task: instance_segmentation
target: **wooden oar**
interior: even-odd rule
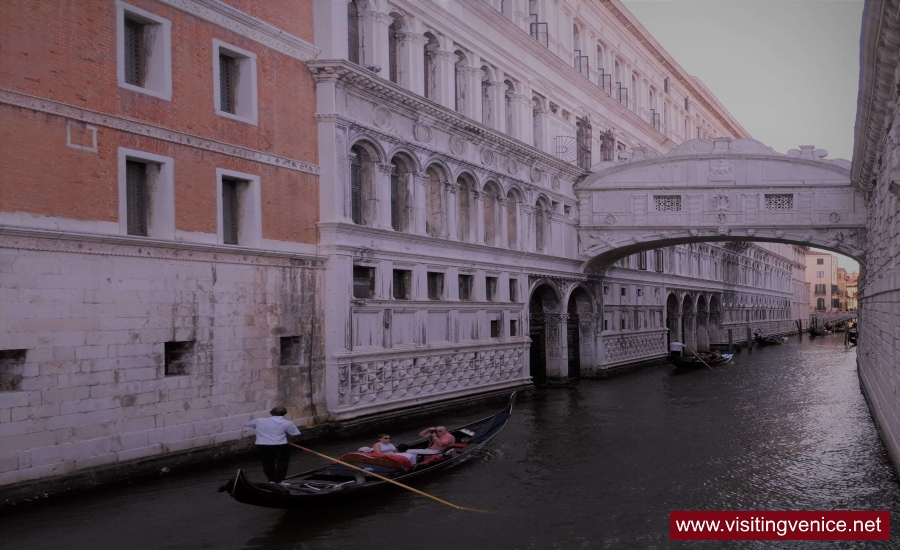
[[[687,349],[699,360],[706,366],[711,370],[716,371],[708,364],[695,352],[689,348]]]
[[[375,473],[342,461],[314,451],[291,442],[290,445],[297,448],[323,458],[330,461],[350,468],[358,471],[362,473],[382,480],[393,484],[418,494],[432,499],[451,507],[460,510],[470,511],[484,513],[493,513],[489,511],[471,508],[456,505],[411,487]]]

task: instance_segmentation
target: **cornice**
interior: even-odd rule
[[[250,15],[219,0],[158,0],[161,2],[219,26],[292,58],[305,62],[315,59],[320,52],[315,46],[272,25]]]
[[[292,170],[318,175],[320,167],[299,160],[282,157],[248,148],[157,126],[115,115],[102,113],[48,99],[37,97],[11,90],[0,88],[0,105],[9,105],[122,131],[208,151]]]
[[[256,265],[282,265],[286,262],[293,267],[321,267],[323,259],[316,256],[228,245],[213,245],[156,239],[123,235],[107,235],[4,226],[0,225],[0,240],[5,246],[36,251],[65,252],[92,255],[134,257],[172,261],[183,261]]]
[[[681,68],[675,65],[664,52],[657,48],[657,44],[637,27],[629,16],[620,9],[618,3],[613,0],[598,0],[616,19],[652,56],[658,62],[671,73],[674,78],[692,94],[694,100],[700,103],[725,127],[736,137],[746,137],[750,135],[734,121],[730,120],[721,113],[721,109],[716,107],[706,98],[706,94],[698,89],[690,76],[685,74]]]
[[[882,136],[884,135],[886,118],[892,115],[890,103],[897,98],[894,75],[899,62],[897,53],[900,48],[900,22],[897,15],[888,14],[890,8],[896,14],[897,8],[888,0],[867,0],[864,9],[861,36],[858,108],[856,117],[851,179],[854,185],[863,190],[869,190],[873,184],[875,164],[880,152]]]

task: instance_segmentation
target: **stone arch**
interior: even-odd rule
[[[681,301],[682,321],[682,326],[683,342],[688,348],[696,350],[696,323],[695,296],[686,292]]]
[[[382,158],[382,152],[376,144],[368,140],[360,139],[352,143],[348,153],[349,171],[347,210],[349,220],[358,225],[373,226],[377,218],[377,199],[376,182],[379,172],[379,165]]]
[[[708,326],[710,343],[722,343],[722,337],[720,332],[722,323],[722,312],[720,300],[717,295],[712,295],[709,300],[709,321]]]
[[[666,325],[668,329],[668,340],[667,344],[673,341],[683,342],[681,318],[681,303],[676,293],[670,292],[667,297],[666,302]]]
[[[540,281],[534,285],[530,294],[528,310],[529,318],[529,335],[532,341],[529,356],[529,367],[532,380],[537,384],[544,384],[549,377],[557,378],[559,374],[559,365],[561,356],[560,343],[561,305],[560,294],[556,286],[546,281]]]
[[[567,355],[566,372],[568,378],[577,378],[581,376],[583,366],[597,362],[594,353],[595,345],[593,341],[593,334],[595,334],[597,321],[595,304],[590,292],[581,285],[576,285],[570,292],[567,300],[566,321],[566,343]]]

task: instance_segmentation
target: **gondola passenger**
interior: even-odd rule
[[[396,452],[397,448],[391,443],[391,436],[388,434],[380,434],[378,437],[378,442],[372,445],[373,451],[377,453],[388,454]]]
[[[438,426],[425,429],[419,433],[420,436],[429,438],[430,442],[428,449],[443,451],[448,448],[456,442],[456,440],[454,436],[448,432],[444,426]]]

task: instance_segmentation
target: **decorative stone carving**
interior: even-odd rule
[[[717,228],[717,234],[721,236],[724,236],[730,234],[730,229],[726,227],[721,227]]]
[[[532,165],[530,173],[530,179],[533,183],[538,184],[541,182],[543,175],[543,171],[536,165]]]
[[[758,230],[750,228],[752,229],[747,229],[746,233],[747,233],[748,236],[754,236]]]
[[[458,136],[453,136],[450,141],[450,147],[451,153],[457,156],[463,156],[465,152],[466,141],[462,137]]]
[[[494,162],[495,158],[494,152],[487,148],[483,148],[481,152],[481,160],[484,165],[488,166],[492,166]]]
[[[560,179],[558,176],[554,176],[551,180],[551,188],[558,191],[560,189],[561,185]]]
[[[518,175],[519,167],[518,163],[515,158],[509,157],[506,162],[506,170],[510,175],[514,176]]]
[[[829,220],[833,223],[837,223],[841,218],[840,214],[836,212],[831,212],[829,216]]]
[[[424,143],[430,143],[432,139],[432,130],[430,126],[422,121],[417,121],[414,127],[414,136],[417,141]]]
[[[710,161],[710,175],[709,177],[710,181],[728,181],[734,179],[734,172],[733,161],[726,159],[718,159]]]
[[[689,234],[694,237],[698,236],[699,234],[699,230],[693,228],[689,230]]]
[[[715,211],[720,212],[724,212],[729,210],[731,206],[730,200],[727,196],[723,195],[716,195],[711,198],[711,202],[713,207]]]
[[[385,130],[390,130],[392,127],[392,115],[390,110],[382,106],[378,106],[373,111],[373,123],[379,128]]]
[[[776,231],[775,233],[775,237],[780,239],[784,237],[785,233],[784,231]]]
[[[610,225],[615,225],[613,224],[617,223],[618,219],[615,215],[611,214],[609,214],[606,218],[606,223]]]

